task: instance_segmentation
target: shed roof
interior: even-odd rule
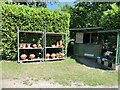
[[[103,30],[105,28],[101,27],[91,27],[87,28],[71,28],[70,31],[80,32],[79,31],[81,32],[82,31],[94,31]]]
[[[120,29],[113,29],[109,30],[102,30],[97,32],[102,33],[109,33],[112,32],[110,33],[115,32],[120,32]]]

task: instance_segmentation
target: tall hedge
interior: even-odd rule
[[[27,6],[23,5],[10,5],[4,4],[2,7],[2,25],[3,33],[2,37],[3,53],[7,58],[8,59],[15,59],[17,55],[17,31],[16,27],[19,27],[20,30],[31,31],[41,31],[46,30],[48,32],[54,32],[67,33],[69,37],[69,29],[70,15],[67,13],[59,11],[53,11],[46,8],[37,8],[31,7],[31,8]]]

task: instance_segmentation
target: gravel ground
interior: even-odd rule
[[[52,81],[45,81],[41,80],[37,81],[29,80],[19,80],[15,79],[17,80],[4,79],[3,81],[2,79],[2,88],[118,88],[118,86],[117,85],[113,86],[63,86],[59,84],[54,82],[55,81],[50,80]]]

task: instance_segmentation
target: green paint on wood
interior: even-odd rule
[[[85,53],[90,54],[94,54],[95,57],[100,56],[101,56],[102,45],[89,44],[85,44],[75,43],[74,46],[74,55],[80,56],[84,56]]]
[[[120,30],[117,34],[117,44],[116,57],[116,64],[120,64]]]

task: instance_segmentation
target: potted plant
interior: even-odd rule
[[[38,48],[42,48],[41,44],[38,44]]]
[[[51,47],[55,48],[56,47],[54,43],[52,43]]]
[[[60,42],[59,47],[62,48],[63,46],[62,40],[60,40]]]
[[[19,46],[21,48],[23,48],[23,43],[20,43]]]
[[[56,53],[56,58],[59,58],[59,53]]]
[[[30,46],[32,45],[29,43],[27,43],[27,48],[32,48]]]
[[[49,53],[46,53],[46,59],[49,59],[50,55]]]
[[[32,48],[37,48],[37,45],[35,44],[31,45],[34,47]]]
[[[29,57],[30,59],[34,59],[35,57],[35,55],[34,54],[30,54]]]
[[[56,47],[59,47],[59,42],[57,40]]]
[[[65,54],[64,53],[60,53],[60,58],[64,58]]]
[[[27,56],[26,54],[23,54],[19,57],[23,60],[25,60]]]
[[[52,59],[54,59],[56,55],[57,54],[53,53],[51,55]]]
[[[23,48],[26,48],[26,43],[21,44],[23,45]]]

